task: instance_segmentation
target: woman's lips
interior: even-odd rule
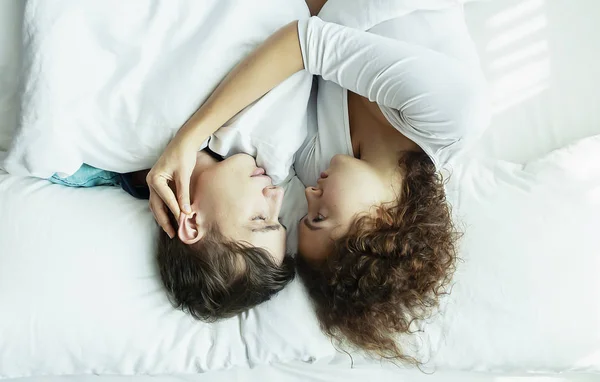
[[[320,179],[321,178],[323,179],[328,177],[328,174],[324,172],[323,171],[320,175]]]

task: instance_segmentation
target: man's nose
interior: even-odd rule
[[[270,207],[273,218],[277,219],[281,210],[283,203],[284,190],[280,187],[271,186],[264,189],[264,193],[265,197],[266,197]]]
[[[283,192],[284,194],[283,188],[276,186],[275,186],[264,187],[263,192],[264,196],[267,197],[272,198],[276,198],[283,197]]]

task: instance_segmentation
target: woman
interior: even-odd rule
[[[163,199],[174,213],[188,201],[183,197],[176,200],[159,181],[161,176],[176,178],[185,188],[188,175],[186,158],[204,138],[237,112],[294,73],[303,69],[319,77],[316,117],[317,127],[297,155],[296,169],[303,182],[314,185],[307,188],[308,213],[300,226],[299,251],[299,271],[316,306],[319,320],[327,333],[377,355],[397,359],[410,359],[397,344],[397,335],[409,331],[411,322],[428,315],[454,271],[456,234],[445,199],[442,181],[436,172],[486,126],[488,117],[482,76],[459,9],[451,8],[444,11],[415,13],[369,25],[370,33],[314,18],[293,23],[279,30],[230,73],[209,99],[180,131],[151,172],[148,180],[154,189],[151,205],[154,210],[161,208]],[[377,10],[370,9],[366,14],[372,19]]]

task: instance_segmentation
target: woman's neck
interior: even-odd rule
[[[397,170],[399,153],[403,151],[421,151],[420,147],[397,130],[385,117],[377,104],[363,97],[349,91],[348,94],[348,107],[350,126],[350,130],[354,156],[371,164],[376,168],[384,172],[393,171]]]

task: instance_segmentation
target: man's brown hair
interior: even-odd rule
[[[268,300],[284,288],[295,276],[294,261],[288,254],[284,258],[282,264],[277,264],[271,255],[264,249],[228,239],[221,234],[217,227],[213,225],[199,242],[189,245],[182,242],[177,236],[172,239],[160,229],[157,258],[162,281],[174,306],[188,312],[197,319],[209,322],[234,316]],[[177,222],[170,213],[171,224],[177,228]]]

